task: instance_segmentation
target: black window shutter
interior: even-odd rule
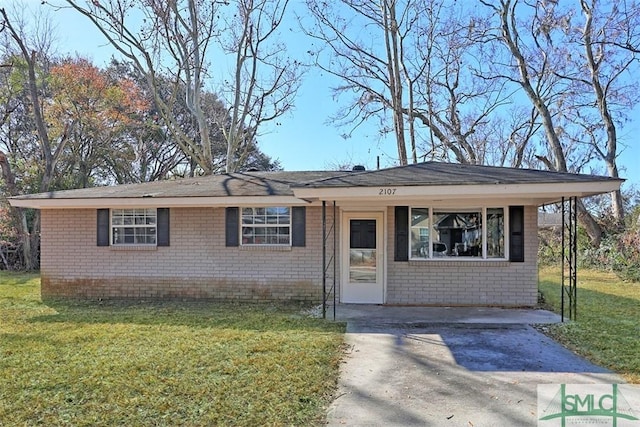
[[[408,249],[409,213],[409,206],[395,206],[395,254],[394,261],[408,261],[409,257]]]
[[[229,247],[239,246],[239,207],[226,207],[226,220],[225,224],[226,240],[226,246]]]
[[[510,235],[509,246],[509,257],[511,262],[524,262],[524,206],[509,206],[509,231]]]
[[[169,208],[157,208],[157,246],[170,246],[170,212]]]
[[[110,223],[110,214],[109,209],[97,209],[97,246],[110,246],[109,238],[110,232],[109,233]]]
[[[306,207],[303,206],[299,207],[292,207],[292,217],[291,221],[292,226],[291,230],[292,234],[291,238],[292,240],[292,246],[297,247],[304,247],[306,244]]]

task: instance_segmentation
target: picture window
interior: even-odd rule
[[[458,209],[449,209],[418,207],[413,207],[410,214],[410,253],[411,259],[505,259],[505,207]]]

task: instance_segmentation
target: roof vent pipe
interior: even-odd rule
[[[361,165],[354,165],[352,169],[352,171],[364,171],[366,170],[365,166]]]

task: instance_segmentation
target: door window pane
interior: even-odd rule
[[[350,248],[349,271],[349,277],[351,282],[355,282],[376,283],[377,279],[376,223],[376,220],[370,220],[350,220]]]
[[[350,249],[350,263],[349,272],[350,282],[355,282],[376,283],[376,257],[377,253],[376,249]]]
[[[350,248],[376,249],[376,220],[350,220]]]

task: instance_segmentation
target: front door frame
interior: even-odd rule
[[[343,208],[341,212],[341,229],[340,237],[341,241],[340,248],[341,257],[340,280],[340,302],[345,303],[378,304],[384,304],[386,300],[387,249],[386,228],[386,210],[380,209],[363,209],[351,210]],[[376,294],[371,299],[364,301],[354,300],[348,288],[349,284],[350,230],[350,221],[355,219],[372,219],[376,220],[377,282]]]

